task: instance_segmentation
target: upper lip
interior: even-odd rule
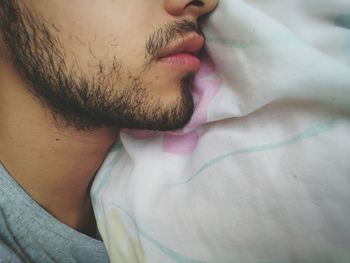
[[[182,53],[189,53],[194,55],[198,55],[198,54],[202,49],[204,45],[204,38],[201,36],[197,34],[192,34],[182,38],[175,44],[166,48],[161,52],[160,53],[159,58],[170,56]]]

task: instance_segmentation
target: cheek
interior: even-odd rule
[[[75,65],[78,65],[81,70],[91,72],[99,71],[101,63],[106,70],[116,64],[122,67],[136,75],[136,71],[139,71],[145,60],[145,51],[144,44],[145,40],[140,38],[139,40],[129,41],[122,35],[115,33],[104,33],[97,29],[79,27],[80,30],[73,30],[72,28],[66,31],[62,31],[59,36],[65,56],[66,63],[69,69]]]
[[[107,67],[112,65],[114,60],[121,62],[129,71],[134,72],[140,68],[145,61],[145,43],[153,29],[151,25],[144,22],[144,18],[132,19],[126,10],[117,14],[113,10],[120,7],[112,6],[111,1],[88,1],[90,4],[79,3],[79,0],[72,3],[66,3],[66,7],[62,4],[68,0],[62,0],[62,3],[54,2],[57,6],[53,6],[45,7],[49,10],[56,9],[57,13],[51,13],[46,10],[40,10],[47,15],[46,20],[54,24],[58,30],[58,34],[54,28],[50,29],[57,34],[61,43],[61,47],[64,51],[66,63],[68,68],[74,67],[77,63],[81,69],[85,71],[90,71],[101,62]],[[123,9],[128,9],[124,5]]]
[[[93,0],[77,0],[73,1],[63,0],[57,1],[37,0],[34,5],[38,8],[38,13],[45,14],[45,20],[54,24],[57,29],[62,50],[63,49],[65,62],[68,70],[76,71],[87,76],[95,76],[101,69],[108,73],[116,62],[122,68],[122,76],[123,82],[128,80],[128,76],[138,77],[146,60],[145,61],[146,49],[145,51],[146,42],[157,26],[164,25],[165,18],[161,16],[161,10],[156,10],[156,6],[150,5],[148,1],[136,1],[122,0],[118,1],[102,0],[97,1]],[[156,86],[166,86],[168,80],[163,79],[162,75],[155,76],[149,76],[150,82],[161,83]],[[149,75],[148,69],[144,75]],[[54,28],[50,28],[55,32]]]

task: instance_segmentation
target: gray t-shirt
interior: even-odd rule
[[[109,262],[106,250],[102,241],[91,238],[71,228],[60,222],[52,216],[35,202],[16,182],[7,172],[0,163],[0,263],[7,262],[33,262],[37,263],[62,262],[66,263],[75,262],[91,262],[95,263],[104,262]]]

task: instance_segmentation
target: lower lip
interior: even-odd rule
[[[159,60],[161,63],[166,64],[179,69],[190,71],[198,71],[200,67],[200,60],[195,56],[191,54],[187,53],[181,53],[169,56],[160,58]]]

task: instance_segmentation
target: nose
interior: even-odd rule
[[[220,0],[167,0],[163,0],[165,9],[170,15],[175,16],[184,16],[189,15],[194,16],[197,20],[197,18],[210,12],[215,9],[219,1]]]

